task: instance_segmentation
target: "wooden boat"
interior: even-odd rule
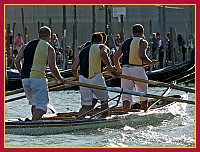
[[[168,101],[161,101],[150,109],[145,112],[142,110],[133,109],[129,112],[124,112],[121,107],[118,107],[119,99],[116,104],[108,109],[110,112],[110,116],[105,118],[100,118],[99,116],[102,112],[98,107],[88,112],[86,117],[83,119],[79,119],[81,116],[76,112],[58,113],[45,115],[41,120],[37,121],[26,121],[26,119],[10,119],[5,121],[5,134],[32,135],[36,135],[59,134],[79,130],[103,128],[109,127],[110,128],[123,127],[127,125],[137,127],[147,125],[149,124],[154,125],[160,123],[164,120],[173,119],[175,110],[172,113],[171,109],[175,109],[178,107],[180,108],[180,103],[176,102]],[[183,98],[183,96],[178,96],[178,98]]]
[[[116,104],[109,105],[109,108],[102,111],[99,109],[101,105],[94,108],[79,116],[77,112],[57,113],[49,115],[45,115],[41,120],[35,121],[28,121],[24,118],[25,119],[10,119],[5,121],[5,130],[6,134],[34,135],[54,134],[58,134],[84,129],[95,129],[105,127],[122,127],[126,125],[135,126],[139,126],[149,124],[156,124],[164,120],[171,119],[175,115],[178,110],[174,110],[181,103],[195,104],[194,101],[187,100],[188,94],[182,95],[183,96],[177,95],[167,97],[167,95],[171,90],[171,84],[161,96],[153,94],[147,94],[143,92],[138,92],[131,90],[124,90],[120,88],[115,88],[102,86],[91,84],[66,80],[65,84],[85,87],[113,92],[120,93],[119,95],[109,100],[109,104],[116,101]],[[150,101],[150,106],[147,111],[135,109],[133,109],[129,112],[125,112],[118,106],[120,99],[122,93],[127,94],[138,96],[146,97],[155,99],[157,100]],[[103,118],[99,117],[104,111],[109,111],[110,113],[109,117]],[[119,100],[113,100],[117,98]]]

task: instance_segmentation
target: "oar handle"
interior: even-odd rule
[[[74,81],[69,81],[67,80],[63,82],[66,84],[71,84],[72,85],[86,87],[96,89],[103,90],[107,90],[107,87],[97,85],[86,83]]]

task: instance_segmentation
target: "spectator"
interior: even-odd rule
[[[156,59],[156,54],[157,46],[157,42],[156,33],[152,33],[151,43],[152,51],[152,59]]]
[[[67,46],[66,49],[68,60],[72,60],[73,56],[73,51],[71,47],[69,46]]]
[[[22,38],[20,33],[19,32],[17,37],[15,37],[14,42],[14,49],[18,50],[16,51],[19,52],[20,48],[23,46],[24,42]]]
[[[118,50],[120,45],[121,45],[122,42],[121,41],[120,34],[117,34],[115,40],[116,50]]]
[[[180,33],[179,35],[178,33],[177,39],[180,53],[181,51],[182,53],[182,61],[185,61],[186,57],[186,50],[185,45],[185,41]]]
[[[156,34],[158,46],[159,58],[160,59],[158,59],[160,64],[160,68],[163,68],[163,64],[164,54],[164,50],[163,43],[160,37],[160,33],[158,31]]]

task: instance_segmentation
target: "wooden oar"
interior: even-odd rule
[[[72,85],[62,84],[60,84],[58,85],[54,87],[55,86],[51,87],[53,86],[49,87],[49,91],[56,91],[68,88],[72,87]],[[6,103],[21,99],[26,97],[26,95],[22,95],[22,96],[15,97],[7,100],[4,102]],[[65,79],[65,81],[68,80],[76,80],[76,78],[72,77],[74,78],[69,78]]]
[[[49,91],[56,91],[68,88],[72,87],[72,85],[62,84],[59,85],[55,87],[49,88]],[[26,98],[26,95],[22,95],[22,96],[15,97],[7,100],[4,102],[6,103],[14,101],[21,99]]]
[[[171,87],[169,87],[163,92],[162,96],[164,96],[164,97],[168,95],[171,90]],[[154,101],[154,103],[148,107],[145,111],[145,112],[150,109],[162,99],[156,99],[158,100]]]
[[[107,91],[120,93],[122,92],[124,94],[128,94],[132,95],[145,97],[159,99],[170,101],[183,102],[181,103],[195,104],[195,102],[194,101],[184,100],[179,99],[171,97],[164,97],[156,95],[151,94],[147,94],[143,92],[138,92],[130,90],[123,90],[118,88],[108,87],[101,86],[92,84],[85,83],[72,81],[65,81],[65,84],[69,84],[77,86],[81,86],[84,87],[97,89],[101,90],[105,90]]]
[[[5,104],[6,103],[14,101],[21,99],[26,98],[26,95],[21,95],[23,96],[16,97],[9,99],[5,100]]]
[[[54,114],[58,113],[57,112],[54,107],[50,104],[47,105],[47,106],[52,113]]]
[[[14,95],[15,94],[24,92],[24,89],[22,88],[14,90],[10,91],[7,91],[5,92],[5,96]]]
[[[140,78],[133,77],[125,75],[119,74],[121,75],[117,78],[121,78],[130,80],[135,81],[147,83],[152,85],[164,87],[168,87],[170,86],[171,88],[179,90],[188,92],[195,93],[195,90],[190,88],[187,88],[176,85],[166,83],[162,82],[155,81],[142,79]],[[107,72],[106,74],[111,75],[111,74]]]
[[[24,92],[24,89],[23,88],[19,88],[21,89],[17,89],[12,91],[6,91],[5,96],[13,95],[16,94]],[[53,80],[55,81],[48,82],[48,87],[56,86],[56,85],[60,86],[59,85],[57,80]],[[77,78],[74,77],[71,77],[63,79],[66,80],[73,81],[77,79]]]

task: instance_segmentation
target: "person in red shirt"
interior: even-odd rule
[[[23,46],[24,42],[22,38],[20,33],[19,32],[17,37],[15,37],[14,42],[14,47],[19,53],[19,49]]]

